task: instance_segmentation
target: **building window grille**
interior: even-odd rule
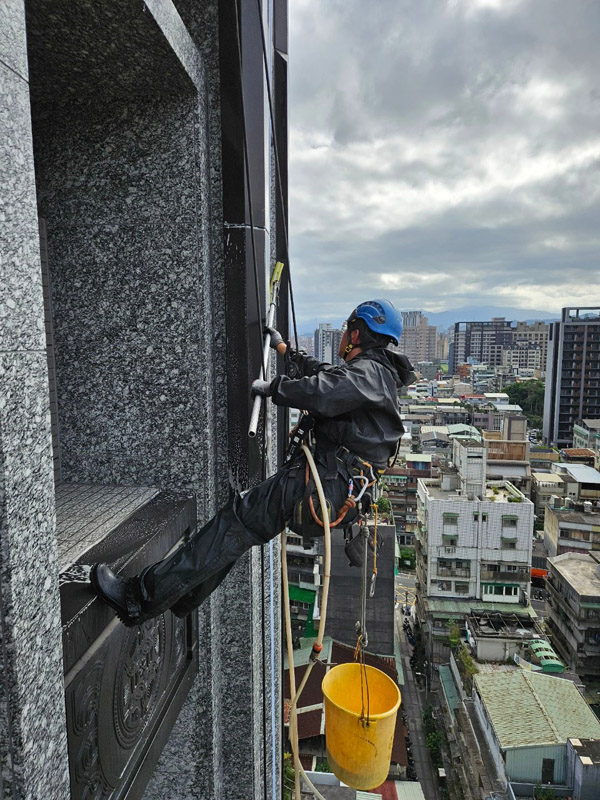
[[[443,512],[443,525],[449,525],[456,526],[458,523],[458,519],[459,515],[455,513]]]
[[[457,538],[456,534],[444,533],[442,535],[443,545],[448,546],[454,547],[457,543]]]

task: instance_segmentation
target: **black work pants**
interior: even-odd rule
[[[280,533],[291,519],[296,505],[302,499],[305,489],[305,456],[300,454],[291,465],[284,466],[273,476],[251,489],[237,496],[168,557],[144,570],[140,576],[142,607],[143,615],[156,616],[169,608],[178,616],[184,616],[206,599],[223,580],[239,557],[253,545],[263,545]],[[335,516],[348,495],[349,474],[346,465],[338,461],[336,476],[327,476],[326,458],[317,452],[315,458],[326,498],[332,505]],[[352,509],[344,518],[343,525],[352,524],[357,514]],[[315,500],[315,508],[319,511],[320,505]]]

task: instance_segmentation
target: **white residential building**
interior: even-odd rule
[[[320,361],[332,364],[342,364],[343,362],[338,355],[339,346],[343,335],[342,331],[333,327],[332,323],[320,323],[318,328],[314,333],[314,350],[315,358]]]
[[[509,481],[486,481],[486,451],[481,442],[453,440],[453,465],[440,468],[441,479],[419,480],[418,489],[416,546],[417,554],[417,579],[419,586],[418,613],[422,622],[428,622],[431,631],[437,628],[432,609],[442,619],[447,610],[460,622],[469,611],[486,608],[509,611],[511,603],[515,611],[527,606],[529,597],[534,515],[533,504]],[[457,600],[465,601],[459,606]]]

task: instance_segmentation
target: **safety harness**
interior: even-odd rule
[[[291,470],[299,470],[303,462],[298,456],[301,448],[308,447],[313,457],[318,453],[320,458],[324,459],[326,468],[324,482],[337,480],[341,463],[349,474],[347,496],[341,507],[334,511],[331,503],[327,498],[325,509],[319,504],[319,511],[315,507],[316,483],[305,458],[305,489],[302,499],[297,503],[293,517],[292,528],[302,536],[304,549],[309,549],[313,538],[323,536],[325,512],[331,528],[339,526],[346,520],[348,513],[358,507],[358,526],[362,527],[364,520],[362,513],[363,497],[366,502],[365,509],[371,505],[371,495],[365,496],[366,491],[374,486],[383,470],[376,470],[371,463],[350,452],[346,447],[338,445],[320,433],[316,438],[314,434],[315,419],[309,413],[303,413],[290,435],[290,442],[285,462],[292,465]],[[345,530],[347,552],[351,564],[356,564],[356,556],[351,557],[348,548],[354,533],[347,524]]]

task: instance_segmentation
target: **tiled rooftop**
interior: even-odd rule
[[[523,671],[515,671],[508,673],[479,674],[473,679],[485,705],[501,748],[510,748],[562,743],[572,737],[600,739],[600,721],[591,710],[573,683],[567,680]]]

